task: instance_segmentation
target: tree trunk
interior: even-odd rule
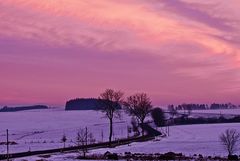
[[[110,127],[109,140],[109,145],[111,145],[112,138],[113,128],[113,121],[111,117],[110,120]]]
[[[142,119],[141,121],[142,130],[141,133],[142,131],[142,136],[144,136],[144,132],[143,125],[144,121]]]

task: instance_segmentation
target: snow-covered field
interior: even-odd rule
[[[227,129],[232,128],[236,129],[240,132],[240,123],[236,123],[234,124],[210,124],[194,125],[190,125],[174,126],[170,127],[170,136],[157,141],[151,141],[139,143],[133,143],[129,145],[123,146],[117,148],[111,149],[105,148],[107,149],[100,149],[92,151],[92,153],[103,153],[107,151],[119,153],[129,152],[144,153],[163,153],[171,151],[186,154],[184,155],[202,154],[206,156],[210,155],[213,156],[217,155],[226,156],[227,154],[219,140],[219,135]],[[239,150],[236,154],[240,154]]]
[[[54,148],[59,148],[63,147],[63,143],[61,143],[61,139],[64,133],[67,138],[66,146],[71,146],[76,145],[76,136],[79,129],[87,127],[88,129],[93,135],[97,142],[104,141],[108,139],[109,126],[108,119],[104,117],[104,113],[93,111],[74,111],[52,110],[40,110],[34,111],[11,112],[5,113],[0,113],[0,142],[6,142],[6,129],[9,129],[9,141],[15,141],[18,145],[10,145],[10,152],[17,152],[40,150]],[[127,126],[130,121],[130,117],[124,114],[122,120],[116,119],[114,122],[113,139],[127,137]],[[6,153],[6,145],[0,145],[0,153]]]
[[[81,154],[75,153],[58,153],[56,154],[50,155],[50,157],[49,158],[43,157],[45,155],[33,156],[21,158],[17,158],[13,160],[16,161],[76,161],[79,159],[75,159]],[[90,159],[85,160],[81,159],[81,161],[97,161],[95,160],[88,160]],[[104,161],[106,160],[102,160],[100,161]],[[120,159],[119,161],[121,161]]]
[[[70,146],[75,145],[75,140],[78,129],[88,127],[88,130],[92,132],[97,141],[106,141],[108,138],[108,130],[109,126],[108,121],[101,112],[91,111],[74,111],[52,110],[42,110],[38,111],[27,111],[7,113],[0,113],[0,142],[6,141],[6,129],[9,129],[9,137],[10,141],[15,141],[18,145],[10,145],[10,152],[18,152],[32,150],[38,150],[63,147],[63,144],[60,140],[64,133],[67,137],[67,141],[66,146]],[[140,143],[133,143],[129,145],[122,146],[112,149],[104,149],[92,150],[91,153],[104,153],[108,151],[120,153],[128,152],[153,153],[163,153],[171,151],[182,153],[188,155],[198,154],[209,155],[226,155],[226,153],[219,141],[219,135],[228,128],[233,128],[240,131],[240,124],[206,124],[204,125],[192,125],[174,126],[170,127],[170,136],[161,139],[157,141],[151,141]],[[130,117],[124,114],[121,120],[115,120],[114,127],[114,139],[119,138],[127,137],[127,126],[130,125]],[[240,110],[223,110],[222,113],[233,114],[239,113]],[[6,153],[6,145],[0,145],[0,153]],[[68,154],[64,157],[70,158],[77,154]],[[210,110],[206,110],[207,115],[211,111],[217,113],[220,111]],[[61,155],[53,155],[53,157],[57,158],[61,157]]]
[[[222,124],[190,125],[174,126],[170,127],[170,136],[152,141],[133,143],[129,145],[120,146],[115,148],[106,148],[94,150],[89,151],[92,154],[103,154],[107,151],[122,154],[125,152],[140,153],[163,153],[171,151],[178,153],[182,153],[186,155],[191,156],[195,154],[201,154],[205,156],[211,155],[212,156],[226,156],[227,154],[219,140],[219,135],[227,129],[232,128],[236,129],[240,132],[240,123],[229,124]],[[70,153],[68,154],[56,154],[51,156],[50,160],[73,160],[79,154],[75,153]],[[25,159],[32,161],[40,158],[36,156],[34,157],[26,157]],[[238,156],[240,153],[238,150],[237,152]]]

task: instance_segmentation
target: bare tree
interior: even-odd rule
[[[112,89],[107,89],[102,93],[100,95],[99,100],[100,108],[103,113],[105,113],[106,117],[108,118],[110,123],[109,132],[109,144],[111,145],[112,138],[113,132],[113,117],[120,118],[120,112],[117,110],[121,108],[121,105],[123,101],[123,92],[119,91],[115,91]]]
[[[126,107],[126,111],[132,116],[136,117],[138,121],[142,126],[146,117],[150,112],[152,108],[151,102],[149,97],[144,93],[139,93],[128,97],[126,102],[124,104]],[[144,131],[142,127],[142,135],[144,135]]]
[[[77,146],[81,146],[81,149],[80,150],[82,151],[84,159],[85,157],[86,159],[86,154],[88,151],[88,150],[87,146],[89,142],[91,144],[95,142],[95,140],[92,133],[88,131],[87,127],[84,129],[80,129],[77,134],[76,140],[77,142]]]
[[[221,134],[219,138],[220,138],[220,140],[224,147],[228,152],[229,155],[232,155],[237,149],[238,143],[239,145],[240,137],[240,133],[238,132],[234,129],[228,129],[223,133]]]

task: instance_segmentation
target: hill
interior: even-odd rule
[[[0,108],[0,112],[14,112],[28,110],[43,109],[48,109],[48,106],[42,105],[34,105],[30,106],[24,106],[14,107],[10,107],[6,106],[1,109]]]
[[[100,106],[100,101],[99,103],[98,99],[94,98],[75,98],[77,99],[73,99],[66,102],[65,110],[99,110]],[[119,105],[118,109],[121,109],[121,106]]]

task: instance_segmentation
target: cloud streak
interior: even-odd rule
[[[195,1],[189,0],[131,0],[115,1],[107,0],[95,1],[63,0],[55,1],[43,0],[39,1],[33,0],[8,0],[0,2],[0,58],[0,74],[6,75],[1,81],[0,90],[5,91],[0,98],[0,103],[5,104],[13,102],[26,102],[23,96],[30,97],[34,95],[32,102],[45,102],[58,105],[57,100],[65,101],[68,97],[87,96],[95,95],[105,88],[110,87],[123,89],[130,93],[140,90],[150,93],[156,103],[162,104],[174,102],[210,101],[225,101],[229,98],[234,102],[238,102],[236,94],[240,94],[239,86],[239,63],[240,59],[239,52],[240,48],[238,44],[240,35],[238,27],[240,22],[239,1],[233,0],[227,4],[224,0]],[[52,91],[51,95],[44,91],[44,87]],[[209,98],[206,93],[211,94],[213,98]],[[21,92],[22,98],[17,100]]]

